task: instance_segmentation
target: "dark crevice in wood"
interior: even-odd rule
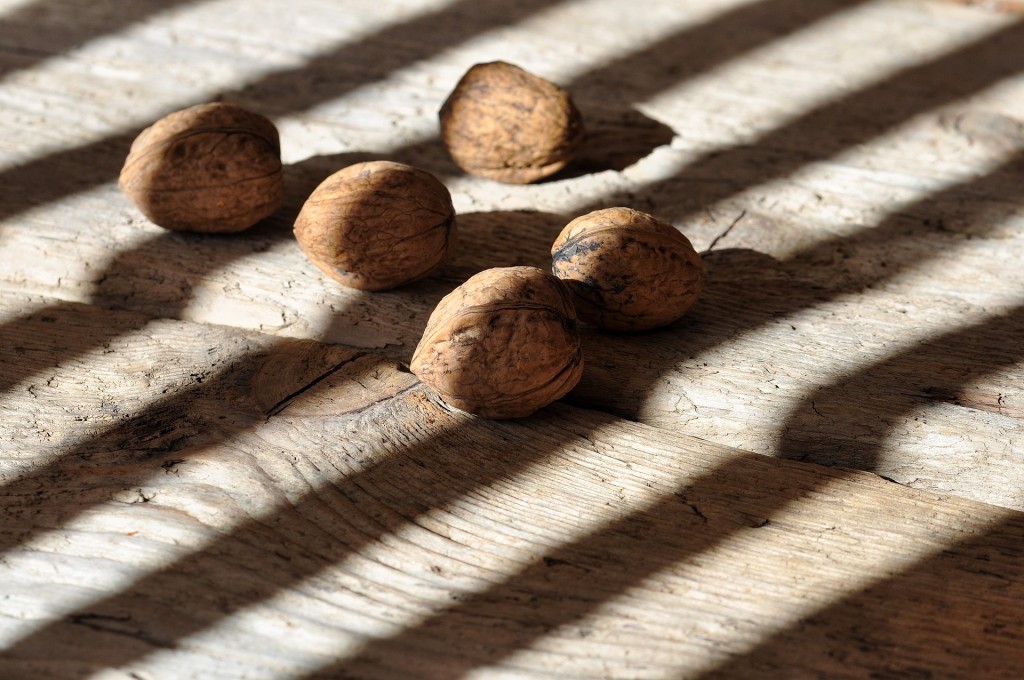
[[[268,418],[276,415],[284,411],[291,402],[304,393],[308,391],[346,366],[357,360],[366,356],[366,353],[356,353],[351,357],[336,365],[285,397],[271,407],[266,414]]]

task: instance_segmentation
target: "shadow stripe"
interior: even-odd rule
[[[127,596],[131,594],[126,594],[126,597],[129,597]]]
[[[133,0],[129,2],[96,0],[86,3],[74,0],[36,0],[0,17],[0,52],[17,55],[17,64],[0,63],[0,80],[14,72],[32,67],[50,58],[64,54],[88,42],[120,31],[173,9],[196,4],[198,0]]]
[[[370,641],[357,656],[305,676],[310,678],[384,676],[411,673],[420,678],[456,678],[486,666],[497,664],[558,628],[578,623],[604,603],[652,576],[716,547],[740,529],[761,527],[795,501],[820,491],[829,477],[815,483],[777,460],[751,453],[721,465],[648,509],[555,551],[483,593],[471,597],[394,636]],[[956,590],[975,609],[972,616],[942,618],[942,639],[957,640],[962,647],[960,672],[974,672],[972,646],[985,637],[988,624],[1002,620],[1008,628],[999,628],[1000,640],[984,648],[1002,661],[1024,665],[1019,642],[1024,634],[1024,614],[991,609],[993,603],[1006,604],[1005,590],[1014,573],[984,572],[986,545],[1003,545],[997,568],[1008,566],[1020,575],[1024,570],[1024,514],[1012,512],[1009,521],[910,570],[928,578],[930,564],[943,563],[943,569],[975,577],[973,588]],[[843,622],[815,635],[824,661],[844,651],[864,660],[865,666],[853,666],[858,673],[877,664],[885,677],[901,677],[902,664],[927,665],[934,636],[889,638],[877,631],[871,635],[875,648],[857,651],[849,626],[858,623],[857,607],[841,618],[835,614],[842,604],[824,613]],[[977,335],[993,334],[1009,338],[1024,337],[1024,309],[1023,305],[1000,317],[961,329],[904,352],[896,358],[867,370],[877,371],[907,358],[929,353],[929,365],[957,353]],[[781,657],[782,668],[791,669],[807,627],[798,627],[758,652],[763,656]],[[898,577],[893,584],[876,585],[847,602],[863,602],[884,623],[890,601],[883,596],[900,588]],[[1024,360],[1024,345],[991,357],[979,371],[992,372]],[[892,419],[891,404],[881,404],[877,415]],[[738,677],[739,662],[721,674],[726,678]],[[962,598],[948,602],[960,610],[968,606]],[[1009,669],[988,658],[985,667]],[[925,603],[924,608],[942,613],[942,607]],[[835,672],[835,668],[807,668],[808,671]],[[1024,596],[1024,581],[1012,586]],[[927,588],[935,588],[942,581],[930,581]],[[758,661],[757,652],[743,663]]]
[[[452,43],[438,41],[435,36],[450,35],[451,26],[461,26],[466,41],[478,34],[525,18],[563,0],[459,0],[436,11],[384,27],[375,33],[311,59],[300,67],[274,73],[238,89],[222,93],[221,98],[254,101],[262,112],[277,116],[300,111],[339,97],[359,87],[381,79],[395,70],[423,60],[452,47]],[[116,180],[131,142],[143,128],[139,127],[118,132],[85,145],[57,151],[21,164],[0,173],[0,221],[22,212]],[[200,102],[181,102],[181,107]]]

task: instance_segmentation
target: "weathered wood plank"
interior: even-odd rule
[[[559,406],[523,422],[493,423],[448,410],[391,361],[344,348],[99,310],[51,309],[61,323],[33,320],[82,337],[119,321],[124,331],[97,356],[70,357],[45,371],[73,404],[97,391],[97,384],[142,373],[162,378],[126,394],[125,408],[101,423],[66,420],[59,445],[26,427],[19,445],[4,455],[0,622],[3,677],[70,678],[110,669],[111,677],[156,677],[185,670],[191,676],[449,677],[471,672],[500,676],[641,677],[693,676],[722,662],[764,673],[776,663],[794,672],[896,674],[929,667],[952,675],[991,668],[990,677],[1012,677],[1024,667],[1020,652],[1024,514],[912,490],[861,473],[763,457],[589,411]],[[7,391],[3,404],[15,414],[49,403],[39,389]],[[816,642],[794,658],[775,647],[796,626]],[[25,466],[24,453],[34,453],[40,465]]]
[[[5,678],[326,677],[1019,677],[1024,674],[1022,377],[1021,151],[1024,147],[1024,29],[1019,16],[933,0],[742,0],[658,1],[624,14],[617,0],[387,0],[270,2],[92,2],[86,9],[56,0],[0,1],[0,562],[0,676]],[[628,204],[673,221],[706,253],[708,291],[690,316],[672,327],[634,337],[585,330],[587,374],[571,398],[524,422],[493,423],[450,411],[402,369],[435,302],[484,266],[545,263],[549,244],[564,223],[584,210]],[[166,233],[147,223],[113,185],[135,131],[170,109],[216,97],[272,115],[283,137],[289,200],[280,215],[231,239]],[[320,178],[353,161],[384,157],[420,165],[448,183],[458,209],[462,248],[439,277],[398,291],[366,295],[330,283],[302,257],[289,232],[293,215]],[[495,57],[514,61],[571,88],[589,124],[589,142],[572,170],[540,185],[512,188],[459,175],[436,140],[436,109],[465,67]]]
[[[9,264],[0,280],[7,290],[185,319],[377,349],[406,362],[433,305],[450,288],[484,267],[527,263],[545,266],[549,244],[568,218],[590,208],[622,201],[675,221],[706,254],[709,276],[706,295],[687,321],[670,330],[633,337],[588,334],[586,375],[574,402],[748,450],[876,471],[902,483],[1023,508],[1020,440],[1022,408],[1020,335],[1015,323],[1021,288],[1019,161],[1011,159],[1024,140],[1016,113],[1024,109],[1020,23],[1004,16],[932,3],[822,3],[812,8],[777,0],[747,4],[710,2],[695,9],[657,5],[663,33],[641,42],[651,23],[631,20],[607,46],[589,45],[574,58],[559,45],[548,57],[596,123],[590,146],[575,173],[535,187],[507,187],[458,177],[433,138],[433,113],[458,65],[483,45],[438,57],[431,29],[460,14],[459,2],[388,27],[398,10],[384,6],[364,19],[366,31],[379,20],[378,33],[306,66],[284,66],[300,57],[276,53],[230,61],[233,77],[255,80],[229,97],[278,115],[287,140],[291,138],[288,205],[277,217],[238,238],[203,238],[162,232],[143,221],[110,183],[130,138],[122,132],[41,164],[15,167],[6,186],[8,210],[47,199],[46,207],[9,215],[0,247]],[[447,178],[460,211],[461,251],[439,278],[401,290],[373,295],[342,289],[304,260],[289,232],[292,217],[317,181],[343,164],[384,155],[417,163]],[[86,70],[92,60],[111,57],[108,46],[89,57],[62,57],[3,84],[20,100],[43,96],[44,84],[73,71],[84,89],[111,88],[111,72]],[[221,10],[183,8],[115,41],[150,53],[175,27],[194,26],[186,41],[214,50],[205,18]],[[531,19],[539,3],[515,10],[535,34],[513,24],[499,33],[514,46],[559,37],[561,23]],[[312,87],[341,55],[388,53],[399,37],[410,44],[382,65],[345,68],[324,92]],[[161,106],[196,88],[167,75],[146,84]],[[49,177],[56,160],[72,161],[57,176],[57,189],[71,196],[25,187],[27,179]],[[364,126],[372,108],[397,131],[389,143]],[[128,128],[142,115],[114,96],[114,109]],[[5,150],[9,164],[39,151],[32,145]],[[907,35],[890,45],[865,26]],[[131,67],[134,83],[155,66],[140,60]],[[309,49],[330,40],[310,24]],[[350,19],[333,29],[337,39],[357,31]],[[557,6],[548,11],[579,20],[578,9]],[[725,43],[714,36],[742,30],[743,41]],[[104,126],[84,115],[78,123],[98,132]],[[340,147],[323,136],[336,134],[352,138]],[[20,130],[38,123],[11,121]]]

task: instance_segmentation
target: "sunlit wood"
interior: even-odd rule
[[[617,0],[474,0],[242,2],[90,2],[0,2],[0,660],[0,678],[336,678],[1023,677],[1024,661],[1024,203],[1024,22],[1008,5],[941,1],[653,0],[626,12]],[[679,227],[701,252],[708,276],[703,297],[682,322],[640,335],[584,330],[584,379],[567,398],[526,420],[495,423],[450,410],[406,366],[434,303],[466,278],[489,266],[547,263],[550,244],[567,221],[586,211],[618,204],[645,210]],[[213,99],[235,102],[272,117],[281,131],[288,197],[279,214],[231,238],[172,234],[150,224],[116,188],[117,172],[138,129],[170,110]],[[298,208],[321,179],[347,164],[379,158],[411,163],[436,175],[449,187],[458,213],[459,252],[436,277],[396,290],[369,294],[333,283],[305,258],[290,232]],[[579,157],[565,172],[534,186],[507,186],[461,174],[437,140],[437,108],[469,64],[511,60],[568,88],[590,131]]]

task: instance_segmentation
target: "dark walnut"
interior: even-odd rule
[[[572,158],[584,136],[581,117],[566,91],[546,80],[508,63],[493,62],[473,66],[461,79],[440,110],[440,123],[442,139],[455,163],[467,173],[508,183],[525,184],[545,178],[562,169]]]
[[[234,105],[213,103],[191,107],[168,115],[140,133],[132,144],[119,178],[119,187],[152,222],[169,230],[215,233],[226,233],[242,231],[274,213],[283,201],[283,173],[277,129],[269,119]]]
[[[410,369],[420,380],[438,393],[449,405],[493,420],[525,417],[568,393],[579,381],[584,366],[574,310],[566,288],[553,276],[535,267],[490,268],[475,275],[442,299],[432,314],[411,361]]]
[[[561,232],[552,247],[552,272],[566,282],[573,293],[577,312],[584,321],[607,329],[629,331],[645,330],[666,325],[682,317],[698,299],[703,283],[703,263],[687,238],[673,226],[642,212],[620,207],[598,210],[574,219]]]
[[[309,259],[328,275],[349,287],[365,290],[386,290],[424,278],[441,267],[453,251],[456,239],[455,214],[448,189],[430,173],[407,165],[386,161],[373,161],[353,165],[336,172],[321,183],[305,202],[295,222],[294,232],[300,246]]]

